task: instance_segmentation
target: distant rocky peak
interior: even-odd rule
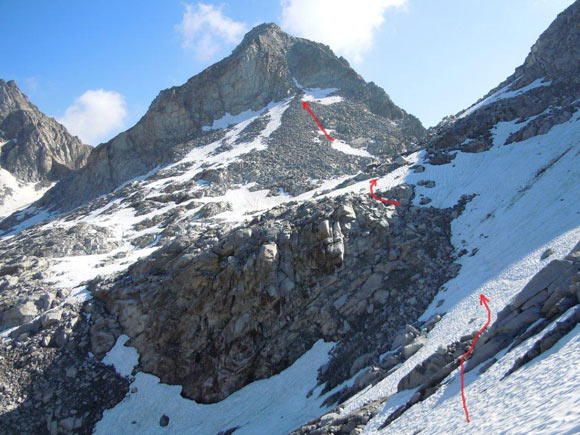
[[[539,78],[549,80],[573,82],[580,86],[580,1],[576,1],[558,16],[532,47],[523,65],[517,68],[513,77],[518,78],[518,87],[525,85]]]
[[[4,119],[8,114],[16,110],[30,109],[32,106],[28,99],[21,91],[13,79],[7,82],[0,78],[0,121]]]
[[[541,82],[545,85],[554,84],[563,89],[563,94],[571,94],[580,88],[580,0],[578,0],[559,14],[533,45],[523,64],[516,68],[514,73],[487,94],[486,97],[509,86],[509,91],[516,91],[522,89],[533,88],[536,84]]]
[[[247,49],[251,47],[263,50],[270,50],[281,53],[291,45],[296,38],[293,37],[287,34],[275,23],[263,23],[250,30],[244,37],[241,43],[236,48],[233,53],[239,52]]]
[[[232,54],[189,79],[184,85],[170,88],[160,92],[137,129],[145,128],[150,139],[181,139],[201,132],[207,126],[227,114],[235,115],[248,110],[257,111],[272,103],[302,93],[301,88],[337,88],[342,95],[364,104],[375,114],[391,119],[401,119],[407,114],[394,105],[384,90],[372,83],[366,83],[362,77],[355,72],[344,58],[336,56],[329,47],[323,44],[288,35],[275,24],[270,23],[257,26],[248,32]]]
[[[56,181],[64,178],[84,165],[92,148],[81,143],[79,139],[70,135],[65,127],[52,118],[45,115],[23,94],[14,81],[5,81],[0,78],[0,129],[4,143],[0,149],[0,168],[4,169],[21,182],[37,182]]]

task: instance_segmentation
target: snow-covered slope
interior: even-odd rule
[[[25,207],[39,199],[54,183],[42,186],[38,183],[28,183],[20,181],[9,172],[0,167],[0,218],[7,216],[20,209]]]

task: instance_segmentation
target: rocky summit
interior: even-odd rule
[[[417,119],[395,105],[381,88],[366,82],[326,45],[291,36],[272,23],[253,28],[231,55],[178,86],[161,92],[137,125],[92,150],[84,167],[86,147],[62,146],[66,131],[36,110],[12,83],[2,83],[2,163],[7,170],[29,183],[60,180],[42,198],[0,221],[0,426],[5,433],[78,434],[146,433],[249,434],[476,433],[575,433],[578,429],[580,330],[580,180],[580,0],[561,13],[536,42],[522,67],[473,105],[426,131]],[[29,137],[41,138],[51,128],[52,151],[7,159]],[[15,120],[34,117],[36,124],[17,124]],[[322,134],[313,113],[333,140]]]
[[[267,150],[255,151],[242,160],[249,166],[235,171],[247,181],[255,181],[266,188],[287,184],[284,180],[291,177],[299,185],[311,178],[318,179],[354,173],[370,163],[372,155],[383,158],[414,150],[425,131],[418,119],[396,106],[384,91],[373,83],[367,83],[349,65],[345,59],[336,57],[328,46],[288,35],[275,24],[263,24],[250,31],[231,55],[188,80],[184,85],[164,90],[155,98],[146,114],[135,126],[94,150],[86,166],[73,178],[56,186],[42,202],[42,206],[68,210],[115,188],[133,178],[174,160],[185,150],[206,145],[216,140],[216,131],[253,114],[261,115],[241,132],[247,142],[257,136],[269,122],[281,122],[281,127],[263,141],[269,145]],[[321,153],[311,140],[316,136],[316,125],[302,114],[301,100],[304,95],[310,95],[313,108],[322,120],[328,120],[327,128],[334,130],[336,139],[356,144],[363,158],[350,158],[347,163],[343,153],[332,151]],[[317,154],[321,158],[296,161],[296,157]],[[266,109],[276,103],[284,106],[274,114]],[[320,100],[321,92],[329,98]]]
[[[14,201],[19,207],[35,200],[53,183],[64,178],[85,164],[91,149],[88,145],[82,144],[79,139],[70,135],[64,126],[40,112],[19,89],[14,81],[5,81],[0,78],[0,205],[4,206],[0,216],[5,215],[14,207]]]

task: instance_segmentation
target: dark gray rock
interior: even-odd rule
[[[3,133],[3,141],[9,141],[0,148],[0,167],[4,168],[21,181],[28,182],[56,181],[62,179],[85,164],[92,148],[82,144],[78,138],[70,135],[64,127],[52,118],[48,117],[38,110],[19,89],[14,81],[5,82],[0,78],[0,129]]]
[[[452,211],[407,207],[413,195],[413,187],[403,186],[391,191],[404,205],[391,212],[368,196],[351,195],[277,207],[256,218],[243,228],[231,231],[206,228],[157,251],[151,257],[135,263],[124,276],[98,283],[92,293],[104,300],[133,339],[144,369],[161,377],[163,382],[183,384],[185,395],[205,403],[223,399],[249,382],[269,376],[286,368],[321,338],[341,342],[321,379],[327,389],[333,388],[389,350],[392,339],[401,324],[415,322],[442,283],[458,269],[451,263],[453,249],[449,243],[449,224]],[[420,338],[402,353],[407,357],[417,351],[426,339]],[[392,259],[387,255],[395,246],[398,250]],[[416,337],[422,333],[418,328],[410,327]],[[364,330],[373,330],[374,334],[363,336]],[[407,294],[417,295],[413,304]],[[382,371],[371,378],[380,378]]]
[[[537,274],[532,279],[510,302],[509,306],[512,310],[517,308],[524,304],[528,300],[546,288],[563,274],[569,267],[570,263],[560,260],[553,260]]]

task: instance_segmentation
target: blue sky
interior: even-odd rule
[[[2,35],[0,39],[0,78],[16,80],[19,86],[42,111],[60,120],[83,139],[94,145],[133,125],[143,115],[159,90],[179,84],[230,53],[246,31],[260,22],[277,22],[290,33],[327,43],[339,54],[344,55],[364,78],[383,87],[398,105],[419,117],[427,127],[468,106],[508,76],[525,58],[532,44],[558,14],[574,0],[361,0],[357,2],[334,0],[262,0],[188,2],[168,0],[87,1],[83,0],[0,0]]]

